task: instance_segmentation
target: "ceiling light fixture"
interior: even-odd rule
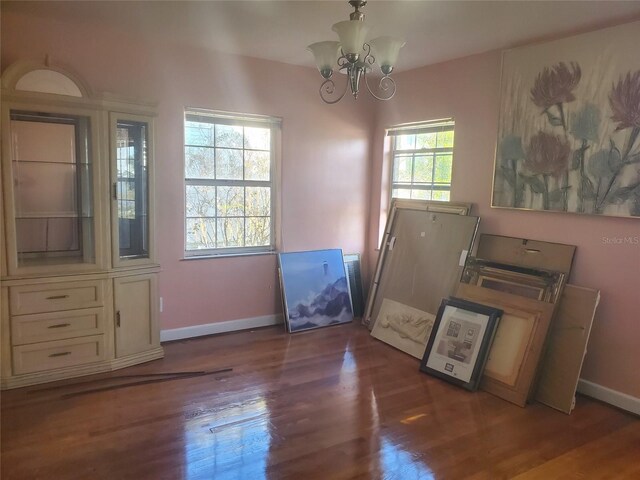
[[[351,0],[347,2],[356,10],[350,14],[350,20],[339,22],[332,26],[332,30],[338,34],[340,41],[324,41],[311,44],[306,48],[314,55],[317,66],[324,80],[320,87],[319,93],[323,101],[329,104],[333,104],[338,102],[346,95],[348,85],[353,96],[357,99],[362,78],[369,93],[378,100],[389,100],[396,94],[396,83],[390,76],[397,60],[400,48],[405,45],[404,40],[388,36],[382,36],[371,40],[367,43],[365,39],[369,28],[364,21],[364,14],[359,10],[366,5],[367,0]],[[331,79],[336,65],[340,72],[346,73],[348,80],[343,93],[336,98],[331,98],[335,91],[335,82]],[[369,86],[367,76],[376,62],[383,75],[377,86],[380,95],[376,95]]]

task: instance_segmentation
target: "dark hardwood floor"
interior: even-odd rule
[[[497,479],[502,478],[553,479],[640,478],[640,422],[637,418],[581,396],[571,417],[536,403],[522,409],[484,392],[469,393],[418,371],[418,361],[370,337],[365,329],[356,323],[291,335],[276,327],[166,344],[166,358],[109,374],[2,392],[1,479],[204,479],[227,480],[293,479]],[[169,380],[163,376],[120,378],[124,376],[165,372],[212,371],[226,368],[233,371]],[[117,389],[124,382],[157,381]]]

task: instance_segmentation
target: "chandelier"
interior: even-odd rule
[[[306,48],[314,55],[316,64],[320,73],[325,80],[320,87],[319,93],[323,101],[329,104],[335,104],[343,98],[349,86],[353,96],[357,99],[361,83],[364,82],[369,93],[378,100],[389,100],[395,95],[396,89],[395,81],[390,77],[397,59],[400,48],[406,44],[403,40],[388,36],[383,36],[364,42],[369,29],[364,20],[364,14],[359,10],[366,5],[367,0],[350,0],[348,3],[356,10],[350,16],[350,20],[339,22],[332,26],[332,30],[338,34],[340,41],[324,41],[311,44]],[[336,97],[335,90],[336,86],[332,78],[336,65],[341,73],[345,73],[348,78],[343,93]],[[378,66],[382,74],[377,86],[378,95],[370,87],[367,79],[367,75],[374,65]]]

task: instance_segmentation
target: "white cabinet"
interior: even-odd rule
[[[1,388],[11,388],[111,370],[162,357],[158,326],[157,275],[159,271],[154,252],[153,106],[105,95],[93,96],[81,80],[55,67],[25,63],[9,66],[2,75],[2,259],[1,266],[2,316],[0,332]]]
[[[158,304],[156,296],[156,274],[128,276],[114,279],[115,332],[115,356],[119,358],[141,353],[159,347],[159,331],[156,324],[157,314],[156,309]]]

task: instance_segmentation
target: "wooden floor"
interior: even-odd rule
[[[312,479],[546,479],[640,478],[640,420],[581,396],[571,417],[536,403],[522,409],[483,392],[470,393],[418,372],[418,361],[370,337],[365,329],[356,323],[291,335],[276,327],[165,344],[166,359],[104,375],[2,392],[2,479],[213,479],[217,480]],[[155,376],[147,379],[161,381],[122,388],[113,388],[125,382],[138,382],[148,378],[118,376],[166,372],[209,371],[232,367],[227,373],[170,380]]]

